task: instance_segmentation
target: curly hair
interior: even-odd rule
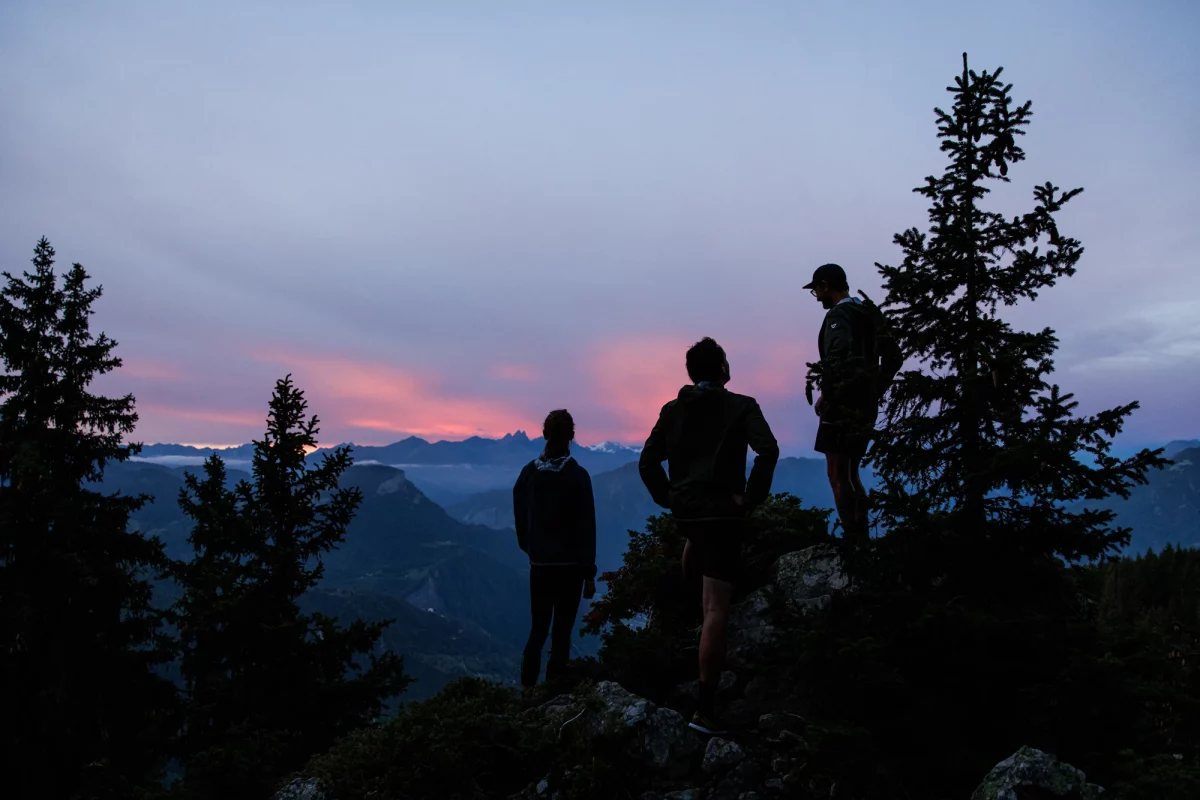
[[[686,355],[686,366],[689,377],[692,381],[697,383],[702,381],[723,382],[728,379],[725,368],[727,358],[724,350],[712,337],[705,337],[690,348]]]
[[[543,427],[543,437],[548,444],[564,445],[572,441],[575,436],[575,425],[571,415],[566,409],[559,409],[550,412],[546,418]]]

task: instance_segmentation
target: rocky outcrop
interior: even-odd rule
[[[295,778],[275,794],[273,800],[327,800],[327,796],[317,779],[311,778]]]
[[[593,690],[583,695],[565,694],[528,713],[542,725],[554,728],[556,737],[572,736],[581,737],[585,745],[591,741],[603,739],[619,743],[627,757],[640,765],[659,771],[668,776],[686,773],[702,745],[700,737],[688,727],[681,714],[671,709],[658,707],[650,701],[629,692],[614,682],[606,681],[596,685]]]
[[[758,660],[771,651],[778,641],[777,611],[783,610],[793,615],[806,616],[823,611],[829,607],[835,595],[849,591],[849,581],[833,545],[818,545],[782,555],[772,567],[770,583],[755,591],[731,608],[729,623],[729,665],[735,669]]]
[[[803,616],[825,610],[830,604],[834,595],[849,590],[849,582],[836,551],[832,545],[820,545],[786,554],[778,559],[772,568],[772,584],[790,611]]]
[[[743,749],[735,742],[717,737],[710,739],[706,747],[702,765],[704,772],[712,774],[724,772],[740,763],[746,757]]]
[[[1073,766],[1059,762],[1056,757],[1030,747],[1022,747],[1013,755],[996,765],[972,795],[971,800],[1023,800],[1030,797],[1047,798],[1065,798],[1069,800],[1099,800],[1103,795],[1103,788],[1087,783],[1085,774]]]
[[[620,766],[622,780],[629,774],[631,796],[647,800],[767,800],[830,793],[831,787],[812,777],[810,763],[821,738],[789,694],[788,658],[757,660],[779,644],[775,626],[789,617],[813,615],[827,609],[837,595],[851,589],[833,547],[819,546],[786,554],[773,564],[770,584],[748,596],[733,609],[731,631],[736,660],[721,677],[718,700],[737,735],[704,739],[689,728],[681,712],[633,694],[611,680],[565,694],[524,712],[523,718],[559,756],[552,772],[527,785],[511,800],[570,800],[593,778],[588,763],[597,752]],[[1040,751],[1025,746],[993,768],[973,794],[970,800],[1026,800],[1031,799],[1100,800],[1103,790],[1089,783],[1081,771]],[[349,800],[329,798],[317,781],[297,778],[275,796],[275,800]],[[689,711],[697,688],[694,682],[679,686],[664,702]]]

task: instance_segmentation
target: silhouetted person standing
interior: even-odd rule
[[[596,533],[594,498],[589,473],[570,456],[570,443],[574,438],[574,422],[567,410],[554,410],[547,417],[542,431],[546,442],[544,453],[523,468],[513,490],[515,524],[519,546],[529,556],[532,627],[523,655],[521,682],[524,690],[536,685],[541,663],[541,655],[548,633],[551,637],[551,650],[546,670],[546,680],[554,680],[561,676],[569,659],[571,638],[581,598],[594,596]]]
[[[888,334],[879,310],[850,295],[846,272],[837,264],[826,264],[817,268],[810,283],[805,286],[827,311],[819,335],[820,372],[819,381],[821,391],[814,408],[820,419],[814,449],[826,456],[828,476],[839,516],[847,535],[864,539],[868,537],[868,496],[860,475],[860,466],[873,434],[880,398],[903,363],[899,348]]]
[[[740,560],[747,514],[767,499],[780,449],[755,399],[730,392],[725,387],[731,376],[725,352],[712,338],[705,338],[687,351],[686,368],[693,385],[683,386],[676,399],[665,405],[643,449],[638,471],[656,504],[670,510],[687,541],[683,553],[684,580],[690,584],[698,570],[703,577],[703,623],[699,657],[699,704],[689,726],[705,734],[726,732],[714,709],[715,694],[726,653],[728,613]],[[748,481],[745,474],[748,446],[757,453]],[[663,470],[662,461],[668,461],[669,474]]]

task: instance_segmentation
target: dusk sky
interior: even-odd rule
[[[273,381],[290,371],[323,421],[322,442],[391,443],[410,433],[433,439],[539,430],[546,410],[571,408],[583,442],[642,443],[660,407],[685,382],[684,351],[691,342],[711,334],[729,350],[735,390],[758,396],[787,453],[810,454],[816,418],[802,398],[804,362],[812,358],[823,311],[801,287],[821,262],[845,265],[853,285],[881,300],[875,262],[898,262],[895,232],[927,223],[924,199],[909,190],[943,167],[933,114],[968,50],[975,69],[1003,66],[1018,101],[1033,100],[1034,117],[1023,143],[1029,157],[993,202],[1011,214],[1027,210],[1036,183],[1086,188],[1061,216],[1062,232],[1081,239],[1086,250],[1078,275],[1007,315],[1020,328],[1054,327],[1061,337],[1057,381],[1089,411],[1140,399],[1124,442],[1145,443],[1200,436],[1200,4],[1192,2],[651,2],[74,2],[4,0],[0,13],[0,270],[23,271],[40,236],[50,238],[63,268],[80,261],[104,288],[93,326],[118,340],[125,367],[99,388],[138,397],[140,441],[234,444],[260,436]]]

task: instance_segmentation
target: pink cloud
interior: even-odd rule
[[[356,361],[331,355],[317,356],[276,351],[264,351],[254,354],[259,361],[276,364],[293,373],[296,383],[305,390],[312,410],[323,420],[335,421],[339,429],[357,429],[451,439],[476,435],[493,437],[531,426],[529,415],[494,398],[454,396],[444,389],[439,377],[402,369],[386,364]]]
[[[257,379],[208,397],[190,396],[182,372],[163,362],[133,359],[135,376],[157,376],[165,382],[145,391],[153,395],[138,405],[142,435],[149,441],[248,441],[263,432],[273,378],[290,372],[308,397],[310,412],[320,417],[322,441],[357,441],[363,444],[386,444],[408,435],[455,440],[472,436],[497,437],[519,429],[537,435],[542,417],[550,408],[567,407],[576,415],[579,442],[594,443],[606,440],[642,443],[662,408],[687,381],[684,355],[694,338],[665,333],[606,338],[583,350],[581,358],[563,366],[552,386],[538,369],[526,364],[499,364],[487,369],[483,380],[456,380],[454,375],[404,368],[376,360],[363,360],[330,352],[316,353],[269,349],[249,352]],[[807,440],[810,424],[802,398],[805,360],[815,357],[812,344],[780,337],[726,341],[734,377],[730,389],[758,397],[781,441]]]
[[[265,428],[266,420],[266,409],[260,414],[246,412],[197,409],[157,404],[139,404],[137,410],[140,416],[149,415],[170,417],[175,419],[249,427],[257,429]]]
[[[643,442],[653,425],[662,406],[677,395],[680,387],[687,383],[685,353],[691,343],[676,337],[635,336],[607,340],[595,346],[588,367],[589,376],[593,387],[592,395],[598,407],[593,410],[601,424],[589,423],[587,419],[577,419],[581,438],[612,439],[629,442]]]
[[[661,406],[678,395],[679,388],[689,382],[685,365],[686,351],[692,342],[681,337],[647,336],[607,340],[597,344],[586,367],[593,401],[576,416],[581,438],[588,440],[614,439],[631,443],[644,441],[655,421]],[[796,400],[802,396],[807,361],[815,358],[815,345],[781,338],[769,344],[745,341],[721,342],[729,354],[732,375],[731,390],[753,396],[760,400],[777,435],[783,440],[792,441],[807,437],[808,420]]]
[[[807,370],[806,363],[818,359],[815,345],[795,340],[780,340],[764,345],[758,344],[739,347],[730,354],[734,383],[742,387],[740,391],[762,398],[782,398],[803,393],[804,381]]]

